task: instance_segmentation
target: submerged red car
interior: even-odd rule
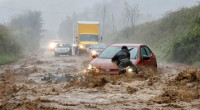
[[[95,58],[90,62],[88,66],[88,70],[90,70],[94,71],[98,73],[103,73],[118,74],[118,66],[114,63],[111,60],[114,55],[118,52],[120,51],[122,46],[127,46],[129,50],[130,49],[133,48],[130,52],[131,61],[140,69],[147,67],[150,68],[154,68],[152,69],[157,70],[157,64],[156,57],[153,52],[152,52],[148,46],[141,44],[114,44],[107,47],[107,48],[98,55],[94,56],[91,57]]]

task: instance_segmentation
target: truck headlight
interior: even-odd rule
[[[79,48],[83,49],[85,47],[82,45],[80,45]]]

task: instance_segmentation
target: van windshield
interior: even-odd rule
[[[80,35],[80,41],[93,41],[98,42],[98,35],[85,34],[81,34],[83,35]]]

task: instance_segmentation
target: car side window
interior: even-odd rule
[[[146,51],[145,51],[144,47],[141,47],[141,56],[146,55],[147,55]]]
[[[152,53],[149,49],[148,47],[144,47],[144,48],[146,51],[148,56],[151,56],[152,54]]]

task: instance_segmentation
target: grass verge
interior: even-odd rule
[[[3,65],[15,62],[19,59],[19,56],[18,56],[11,54],[0,54],[0,65]]]

